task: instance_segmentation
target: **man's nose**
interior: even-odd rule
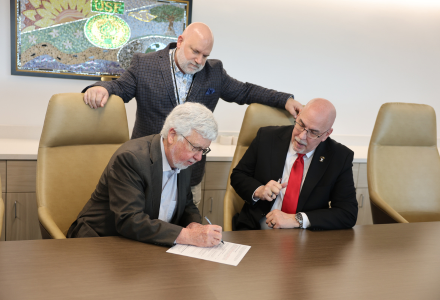
[[[197,153],[193,156],[195,160],[200,161],[202,158],[202,151],[197,151]]]
[[[298,135],[300,139],[305,140],[307,137],[307,130],[305,129]]]
[[[203,55],[199,54],[200,55],[196,56],[195,61],[197,64],[201,65],[203,61]]]

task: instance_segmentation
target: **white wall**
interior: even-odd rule
[[[439,114],[440,108],[440,1],[426,0],[279,0],[266,1],[258,0],[193,0],[193,20],[208,23],[215,35],[215,44],[211,57],[221,59],[230,75],[240,80],[291,93],[302,103],[316,97],[324,97],[334,102],[338,112],[334,134],[343,135],[370,135],[381,103],[398,101],[430,104]],[[10,35],[9,0],[2,0],[0,4],[0,81],[2,96],[0,103],[0,125],[42,127],[48,100],[53,93],[78,92],[92,81],[16,76],[10,75]],[[215,112],[221,131],[239,131],[245,108],[221,101]],[[135,106],[134,101],[126,107],[130,124],[134,122]]]

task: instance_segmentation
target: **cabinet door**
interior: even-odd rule
[[[367,172],[367,164],[365,163],[360,163],[359,166],[359,172],[357,184],[356,188],[366,188],[368,187]]]
[[[232,162],[206,162],[206,171],[205,176],[204,189],[209,190],[214,190],[216,189],[225,190],[227,185],[229,170]]]
[[[3,215],[2,229],[0,233],[0,241],[5,241],[5,218]],[[5,193],[0,194],[2,195],[3,202],[5,202]]]
[[[41,234],[39,226],[37,209],[36,194],[34,193],[7,193],[6,198],[6,241],[17,240],[24,240],[41,239]]]
[[[372,219],[368,189],[369,188],[359,188],[357,189],[356,190],[356,195],[358,203],[358,216],[356,225],[368,225],[373,224]]]
[[[1,182],[2,190],[0,191],[1,193],[5,193],[6,191],[6,161],[0,161],[0,172]]]
[[[359,170],[359,165],[361,164],[357,163],[353,163],[352,172],[353,170],[353,177],[355,189],[357,187],[357,183]]]
[[[205,190],[204,193],[203,205],[202,220],[202,224],[208,224],[204,217],[206,216],[210,220],[212,224],[217,225],[223,226],[223,211],[224,213],[223,204],[223,200],[226,190]]]
[[[37,161],[7,161],[7,182],[6,180],[7,187],[6,193],[35,193],[36,189],[36,169]]]

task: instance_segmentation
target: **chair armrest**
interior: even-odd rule
[[[66,237],[59,228],[54,221],[51,216],[46,207],[39,207],[38,210],[38,214],[39,220],[42,225],[48,232],[51,236],[52,238],[57,239],[66,239]]]

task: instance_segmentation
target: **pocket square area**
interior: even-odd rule
[[[205,95],[210,95],[215,93],[215,89],[211,88],[210,88],[206,91]]]

